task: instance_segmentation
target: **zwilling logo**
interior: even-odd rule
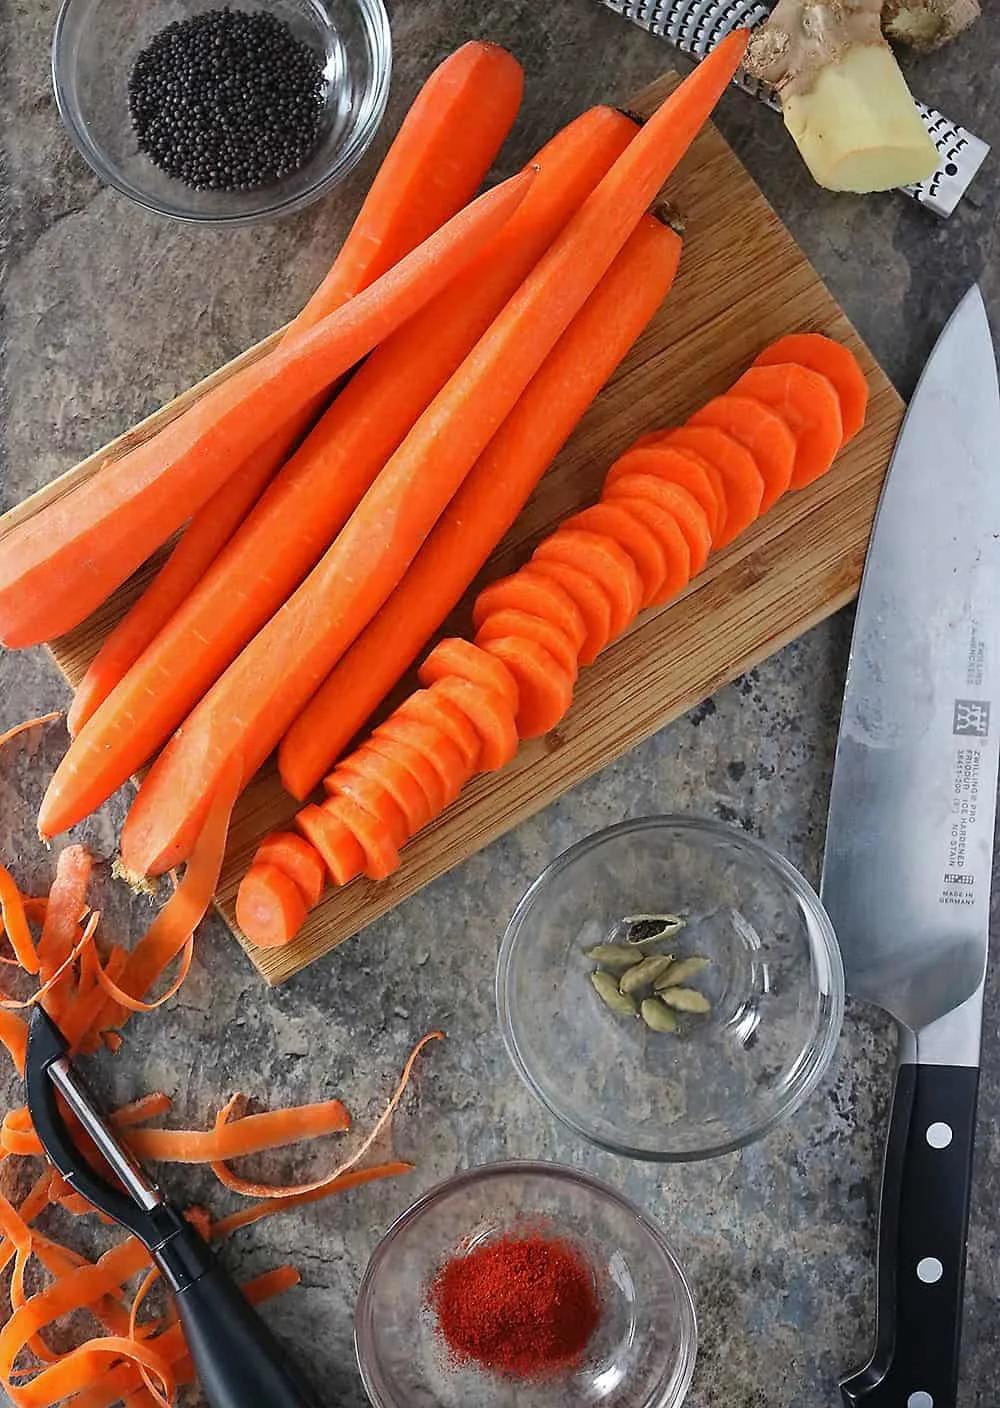
[[[990,717],[990,701],[956,700],[954,707],[953,733],[958,736],[987,737],[989,733]]]

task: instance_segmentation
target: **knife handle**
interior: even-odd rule
[[[973,1067],[938,1066],[907,1063],[898,1068],[885,1160],[879,1217],[875,1349],[867,1367],[841,1381],[841,1391],[847,1408],[956,1408],[963,1293],[979,1071]]]

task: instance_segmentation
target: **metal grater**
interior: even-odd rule
[[[699,60],[732,29],[751,27],[767,18],[772,6],[760,0],[600,0],[606,7],[655,35],[665,39],[688,56]],[[985,142],[919,101],[917,108],[942,158],[938,170],[923,183],[902,188],[904,192],[941,217],[952,214],[991,149]],[[736,84],[780,112],[780,103],[767,84],[739,75]]]

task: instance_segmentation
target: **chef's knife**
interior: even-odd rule
[[[973,286],[944,329],[914,393],[882,492],[861,585],[835,764],[821,893],[840,940],[849,994],[884,1008],[900,1024],[900,1057],[886,1151],[879,1221],[875,1350],[869,1364],[840,1385],[845,1403],[876,1408],[955,1408],[989,915],[1000,732],[1000,403],[995,356],[982,296]]]

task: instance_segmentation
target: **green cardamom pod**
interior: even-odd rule
[[[626,994],[636,993],[644,987],[652,986],[656,981],[673,963],[673,957],[669,955],[652,955],[646,957],[637,965],[628,969],[621,978],[620,991]]]
[[[622,971],[636,965],[642,961],[642,955],[634,950],[621,945],[604,943],[597,945],[584,951],[586,957],[609,972]]]
[[[625,943],[640,946],[670,938],[680,931],[685,925],[685,921],[679,916],[671,914],[661,915],[642,914],[625,917],[622,922],[626,930]]]
[[[690,1013],[704,1014],[711,1012],[711,1003],[703,994],[695,990],[681,987],[670,987],[662,991],[659,995],[659,999],[675,1010]]]
[[[622,994],[619,990],[618,983],[612,975],[601,970],[596,970],[590,974],[591,981],[600,998],[608,1008],[621,1015],[635,1016],[637,1012],[637,1004],[632,998]]]
[[[647,1027],[654,1031],[661,1032],[675,1032],[678,1028],[677,1018],[659,998],[646,998],[641,1005],[641,1016]]]
[[[655,985],[658,992],[667,987],[680,986],[709,966],[711,960],[695,956],[677,962],[657,980]]]

